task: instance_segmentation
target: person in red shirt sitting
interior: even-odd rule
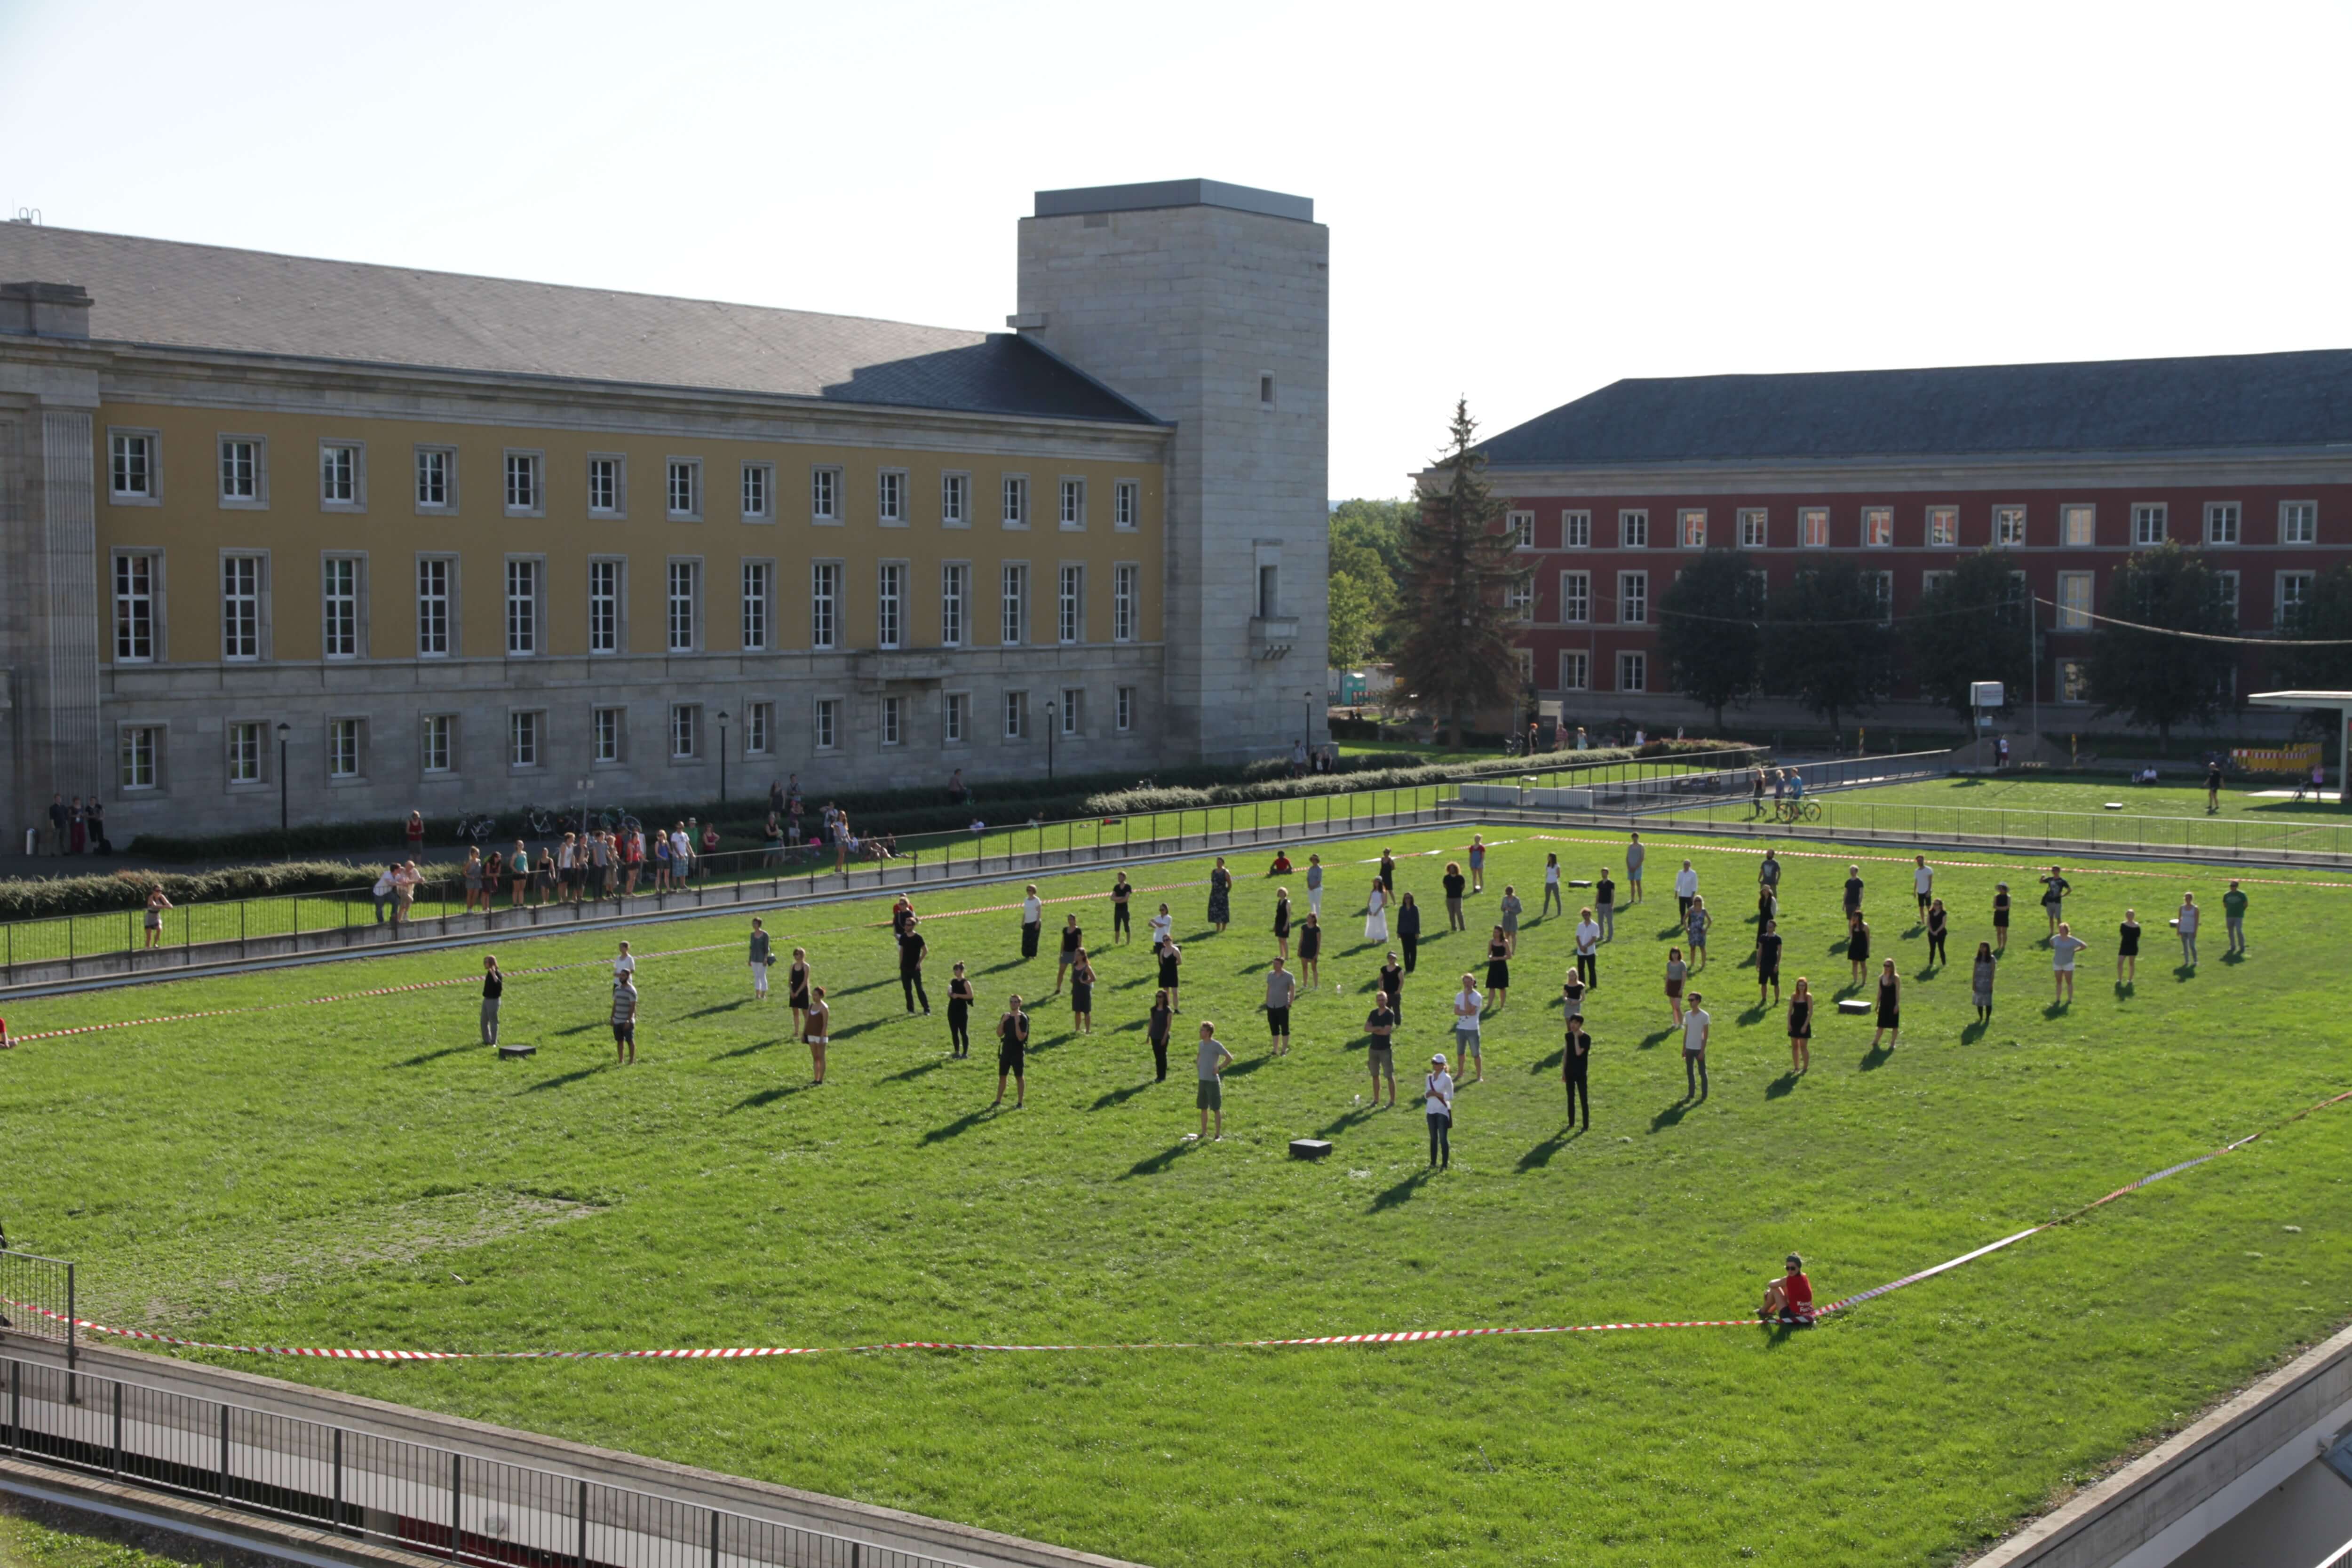
[[[1292,863],[1285,851],[1278,849],[1276,854],[1266,874],[1271,877],[1288,873],[1294,868]]]
[[[1791,1253],[1786,1259],[1786,1274],[1768,1286],[1759,1315],[1759,1321],[1796,1326],[1811,1326],[1814,1320],[1812,1291],[1801,1256]]]

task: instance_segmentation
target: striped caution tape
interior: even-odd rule
[[[1910,856],[1871,855],[1850,851],[1808,851],[1783,849],[1775,844],[1768,850],[1782,859],[1809,859],[1910,866],[1915,863]],[[2181,872],[2126,869],[2102,863],[2076,864],[2075,875],[2179,881]],[[2352,882],[2250,877],[2233,879],[2252,885],[2340,890],[2352,888]],[[1761,858],[1768,848],[1666,839],[1695,854],[1718,854]],[[1978,869],[2000,871],[2014,869],[2014,861],[1985,862],[1931,858],[1930,869]],[[1612,838],[1540,834],[1532,836],[1532,841],[1584,845],[1607,849],[1622,847]]]
[[[231,1353],[372,1362],[442,1362],[489,1360],[730,1360],[909,1351],[1028,1353],[1314,1348],[1420,1343],[1455,1340],[1754,1326],[1756,1319],[1635,1321],[1526,1327],[1478,1327],[1213,1342],[1144,1342],[1094,1343],[1003,1343],[968,1342],[887,1342],[834,1347],[788,1346],[718,1347],[629,1350],[541,1350],[473,1352],[387,1349],[237,1345],[195,1341],[140,1330],[118,1328],[75,1316],[70,1321],[89,1332],[174,1347]],[[2068,1213],[1874,1288],[1822,1305],[1814,1313],[1816,1321],[1948,1272],[2065,1225],[2151,1184],[2203,1165],[2315,1113],[2352,1100],[2349,1089],[2315,1103],[2263,1129],[2210,1152],[2141,1177]],[[60,1322],[68,1321],[64,1313],[1,1297],[0,1303]]]

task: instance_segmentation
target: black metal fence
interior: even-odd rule
[[[0,1357],[5,1385],[5,1452],[488,1568],[948,1568],[950,1560],[489,1458],[10,1357]]]
[[[73,1263],[0,1247],[0,1322],[18,1333],[64,1343],[70,1364],[77,1355],[75,1267]]]

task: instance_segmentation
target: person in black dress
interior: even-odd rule
[[[1163,988],[1157,991],[1147,1026],[1147,1037],[1154,1056],[1156,1082],[1165,1082],[1168,1071],[1168,1053],[1172,1028],[1173,1009],[1171,991]]]
[[[2136,962],[2141,931],[2135,910],[2127,909],[2119,929],[2119,941],[2117,952],[2117,984],[2131,984],[2136,983]]]
[[[1929,961],[1932,965],[1942,965],[1948,962],[1946,948],[1948,937],[1948,915],[1940,898],[1933,898],[1927,910],[1926,920]]]
[[[793,1013],[793,1032],[796,1037],[805,1034],[806,1015],[811,1004],[812,970],[804,949],[796,947],[793,952],[793,962],[787,976],[788,1002]]]
[[[1777,921],[1768,919],[1762,924],[1758,937],[1756,951],[1757,971],[1759,988],[1759,1007],[1765,1004],[1765,992],[1769,987],[1773,1003],[1779,1001],[1780,993],[1780,968],[1783,940],[1777,931]]]
[[[996,1097],[991,1107],[1000,1106],[1008,1077],[1016,1084],[1016,1110],[1025,1102],[1025,1050],[1030,1036],[1030,1019],[1023,1010],[1022,999],[1017,994],[1009,996],[1005,1014],[1001,1016],[998,1026],[1000,1082]]]
[[[1412,893],[1408,891],[1401,896],[1401,903],[1396,915],[1395,931],[1402,955],[1404,973],[1412,973],[1415,966],[1417,946],[1421,931],[1421,915]]]
[[[922,1014],[929,1016],[930,1010],[922,978],[922,965],[928,951],[927,942],[919,931],[919,922],[910,913],[898,942],[899,971],[907,1014],[914,1015],[919,999]]]
[[[1113,917],[1114,943],[1131,939],[1129,918],[1129,903],[1133,890],[1125,872],[1121,870],[1117,875],[1111,895]]]
[[[1565,1026],[1562,1062],[1562,1075],[1566,1091],[1569,1127],[1577,1126],[1579,1104],[1582,1106],[1583,1130],[1590,1130],[1590,1107],[1588,1076],[1591,1042],[1580,1012],[1572,1006]]]
[[[966,974],[966,964],[958,962],[952,968],[949,994],[947,1015],[950,1033],[951,1058],[962,1058],[970,1056],[969,1018],[971,1008],[977,997],[974,987]]]
[[[1581,1015],[1582,1003],[1589,988],[1580,969],[1570,969],[1563,983],[1563,1016],[1571,1017]]]
[[[1406,972],[1400,964],[1397,953],[1392,951],[1387,953],[1386,962],[1379,973],[1377,991],[1387,995],[1389,1008],[1401,1017],[1402,985]]]
[[[1997,957],[2005,952],[2011,920],[2011,898],[2008,883],[1998,883],[1993,904],[1993,924],[1995,931],[1994,955]]]
[[[1899,1005],[1900,982],[1894,959],[1890,957],[1883,961],[1881,973],[1877,981],[1875,1016],[1876,1030],[1871,1049],[1875,1052],[1883,1037],[1891,1051],[1899,1041],[1900,1013]]]
[[[1852,968],[1851,984],[1858,987],[1864,980],[1870,955],[1870,930],[1858,910],[1849,914],[1849,939],[1847,950]]]
[[[1074,964],[1076,956],[1082,950],[1083,931],[1076,913],[1066,914],[1065,927],[1061,930],[1055,994],[1060,994],[1065,976]]]
[[[1181,1012],[1180,971],[1181,953],[1176,942],[1171,937],[1163,939],[1158,951],[1158,985],[1165,992],[1172,1010]]]
[[[1298,930],[1298,950],[1299,970],[1302,984],[1308,989],[1319,988],[1319,957],[1323,933],[1319,924],[1319,916],[1310,911]]]
[[[1208,920],[1214,931],[1221,933],[1226,930],[1231,919],[1231,894],[1234,879],[1231,872],[1226,868],[1223,857],[1218,857],[1210,877],[1210,889],[1208,904]]]
[[[1391,853],[1384,847],[1380,858],[1378,878],[1384,890],[1392,900],[1394,895],[1395,861]]]
[[[1273,931],[1277,945],[1277,955],[1286,960],[1289,955],[1289,938],[1292,921],[1290,899],[1286,888],[1278,889],[1273,921]]]
[[[1071,1002],[1074,1029],[1080,1034],[1091,1034],[1092,995],[1097,976],[1085,948],[1080,948],[1076,952],[1071,973]]]
[[[1510,981],[1508,959],[1508,941],[1501,926],[1493,927],[1487,952],[1486,987],[1492,1005],[1485,1011],[1496,1014],[1503,1008]]]
[[[1813,1013],[1813,1002],[1807,979],[1800,975],[1795,982],[1787,1014],[1787,1028],[1791,1055],[1791,1073],[1801,1073],[1809,1068],[1809,1051]]]

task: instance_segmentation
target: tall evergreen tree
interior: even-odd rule
[[[1395,665],[1399,681],[1444,721],[1449,743],[1458,744],[1465,714],[1516,700],[1520,685],[1515,639],[1517,625],[1506,599],[1515,575],[1512,541],[1503,532],[1504,508],[1485,479],[1485,457],[1475,448],[1475,426],[1464,401],[1458,402],[1445,447],[1418,488],[1418,510],[1406,519],[1400,549],[1402,575]]]
[[[1904,628],[1914,679],[1923,694],[1941,702],[1964,721],[1973,720],[1969,688],[1977,680],[2000,680],[2013,700],[2030,690],[2032,670],[2031,603],[2012,555],[1990,548],[1971,555],[1924,594]]]
[[[1659,647],[1674,689],[1713,710],[1716,733],[1723,732],[1725,707],[1743,700],[1760,685],[1763,637],[1758,620],[1763,610],[1759,579],[1738,552],[1726,548],[1710,549],[1680,572],[1658,601]]]
[[[2101,620],[2092,632],[2087,673],[2091,697],[2100,716],[2121,713],[2136,723],[2156,727],[2166,743],[2175,724],[2214,718],[2229,705],[2229,678],[2237,658],[2229,646],[2164,634],[2168,630],[2225,636],[2236,630],[2236,618],[2221,575],[2200,552],[2169,542],[2133,553],[2109,581],[2105,615],[2132,626]]]
[[[1775,595],[1764,646],[1768,688],[1794,699],[1838,730],[1843,715],[1866,710],[1890,691],[1895,673],[1896,641],[1873,579],[1849,562],[1831,560],[1799,573],[1787,588]]]

